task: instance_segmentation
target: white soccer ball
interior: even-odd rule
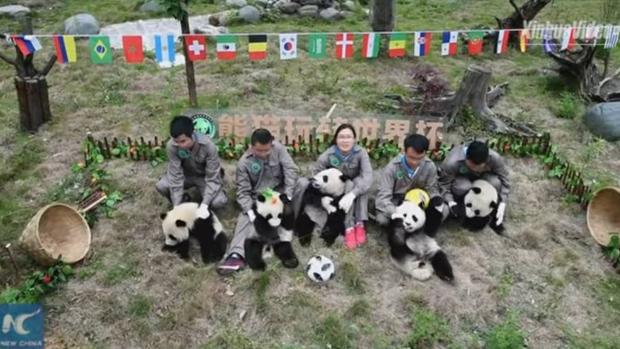
[[[306,266],[306,275],[313,281],[319,283],[323,283],[328,281],[334,277],[335,273],[335,266],[332,260],[327,257],[321,255],[317,255],[310,258]]]

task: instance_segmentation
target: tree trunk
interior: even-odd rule
[[[183,45],[183,50],[185,58],[185,63],[187,82],[189,95],[190,107],[198,107],[197,99],[197,95],[196,88],[194,67],[193,62],[189,60],[188,53],[187,44],[185,38],[186,37],[182,37]],[[187,14],[180,19],[182,32],[184,34],[190,34],[190,30],[188,18]]]
[[[394,26],[394,12],[395,0],[373,0],[372,7],[371,16],[371,27],[374,32],[389,32],[393,30]]]
[[[496,17],[496,20],[500,29],[515,29],[524,28],[524,21],[531,21],[545,6],[554,0],[529,0],[519,7],[515,4],[514,0],[508,0],[514,9],[514,12],[506,18],[500,19]],[[510,31],[510,42],[518,42],[518,31]]]
[[[509,119],[495,114],[489,107],[487,101],[489,97],[493,98],[494,102],[504,93],[505,83],[494,88],[489,91],[489,85],[491,78],[491,71],[483,67],[471,65],[467,69],[459,88],[455,95],[450,102],[450,111],[447,118],[446,129],[451,128],[456,122],[458,117],[462,115],[466,107],[471,108],[472,113],[484,122],[490,131],[501,133],[511,133],[531,135],[535,133],[531,128],[525,125],[520,125]]]

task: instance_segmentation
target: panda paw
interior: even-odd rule
[[[323,207],[327,212],[329,214],[333,213],[337,211],[337,208],[332,205],[333,199],[333,198],[326,196],[324,196],[321,200],[322,205]]]

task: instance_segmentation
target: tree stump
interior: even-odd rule
[[[51,120],[51,114],[49,105],[48,90],[48,86],[45,77],[24,78],[18,76],[14,77],[17,93],[20,115],[20,126],[23,131],[36,131],[43,123]]]
[[[389,32],[393,30],[394,26],[394,0],[373,0],[372,5],[372,10],[370,18],[371,20],[371,27],[374,32]]]

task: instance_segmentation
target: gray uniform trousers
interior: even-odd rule
[[[206,185],[204,177],[192,176],[186,176],[184,180],[184,190],[192,187],[196,187],[201,195],[204,193]],[[209,204],[210,208],[215,209],[219,209],[224,207],[228,203],[228,199],[223,189],[223,187],[212,200]],[[171,196],[169,183],[167,177],[164,175],[156,185],[156,188],[158,192],[169,200]]]
[[[472,185],[472,180],[465,176],[459,176],[457,175],[454,179],[452,186],[451,191],[454,196],[458,198],[463,196],[471,189]],[[486,180],[488,182],[500,193],[502,188],[502,184],[499,178],[496,174],[490,173],[485,173],[481,175],[480,179]]]

